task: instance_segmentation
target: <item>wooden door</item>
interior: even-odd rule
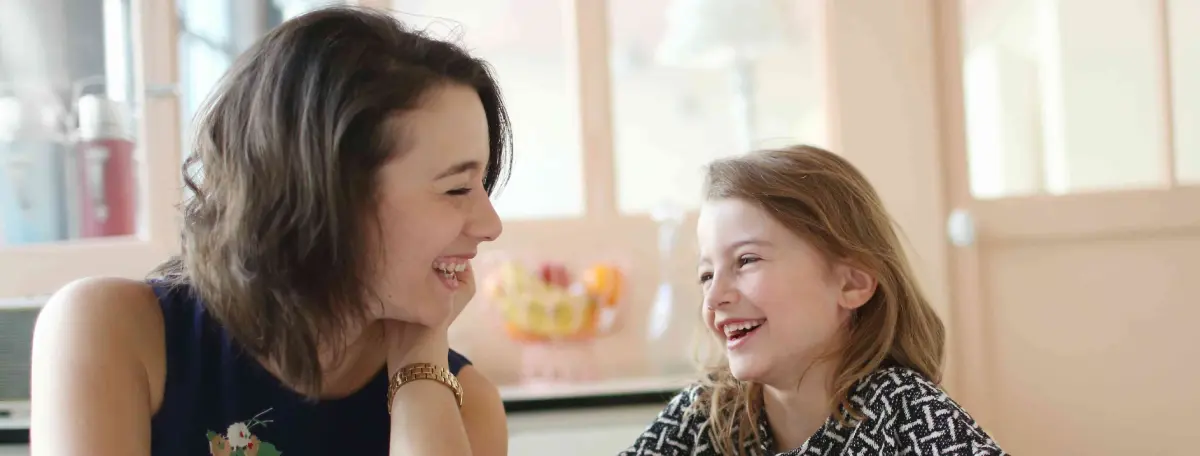
[[[1200,360],[1200,195],[1200,174],[1182,165],[1200,159],[1199,124],[1182,122],[1200,108],[1195,85],[1200,76],[1190,59],[1179,51],[1185,33],[1195,34],[1200,2],[1127,0],[1083,1],[968,0],[937,3],[946,142],[947,184],[952,215],[947,227],[952,242],[951,273],[960,397],[1012,454],[1053,455],[1195,454],[1189,443],[1200,423]]]

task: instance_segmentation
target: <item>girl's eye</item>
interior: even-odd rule
[[[702,285],[703,284],[711,280],[712,278],[712,274],[710,273],[703,273],[701,274],[700,275],[699,281]]]
[[[744,266],[758,261],[761,259],[753,256],[744,256],[739,258],[738,262],[740,266]]]
[[[459,189],[454,189],[447,192],[447,194],[455,196],[460,196],[469,194],[472,190],[469,188],[457,188]]]

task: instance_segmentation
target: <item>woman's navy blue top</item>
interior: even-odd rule
[[[390,423],[386,401],[388,379],[385,367],[360,390],[340,399],[315,401],[306,399],[284,385],[238,345],[208,312],[202,302],[185,287],[170,288],[158,283],[151,283],[162,309],[166,336],[166,378],[161,406],[152,419],[152,455],[159,456],[237,455],[241,456],[362,455],[382,456],[388,453]],[[449,354],[449,365],[454,374],[471,362],[453,350]]]

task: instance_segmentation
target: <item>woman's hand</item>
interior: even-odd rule
[[[469,262],[463,271],[456,273],[460,286],[452,295],[450,306],[450,312],[447,319],[444,322],[446,329],[458,317],[466,306],[473,298],[477,289],[476,280],[472,266]]]
[[[453,455],[468,455],[472,453],[469,439],[460,410],[454,401],[454,397],[445,386],[432,381],[416,381],[397,389],[391,403],[391,454]],[[446,302],[420,304],[438,307],[445,314],[431,325],[394,320],[382,320],[387,348],[389,377],[394,376],[400,368],[416,363],[427,363],[449,368],[448,327],[474,295],[475,287],[473,274],[469,270],[458,273],[460,285]]]
[[[393,372],[405,365],[415,363],[431,363],[444,366],[448,363],[448,328],[474,296],[477,287],[472,268],[468,266],[465,270],[456,274],[461,285],[450,296],[449,302],[426,304],[445,308],[444,314],[431,325],[395,320],[384,320],[385,339],[389,352],[388,359],[389,371]]]

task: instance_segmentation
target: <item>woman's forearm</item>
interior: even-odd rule
[[[454,394],[450,389],[438,382],[431,380],[418,380],[406,384],[397,390],[392,402],[391,427],[391,455],[432,456],[471,456],[470,445]]]
[[[396,389],[391,405],[391,424],[390,455],[429,456],[472,456],[469,441],[454,392],[450,387],[435,380],[420,379],[408,382]],[[444,331],[434,331],[410,326],[402,330],[394,326],[389,341],[391,345],[388,360],[390,379],[403,367],[419,363],[426,363],[448,369],[449,345]]]

